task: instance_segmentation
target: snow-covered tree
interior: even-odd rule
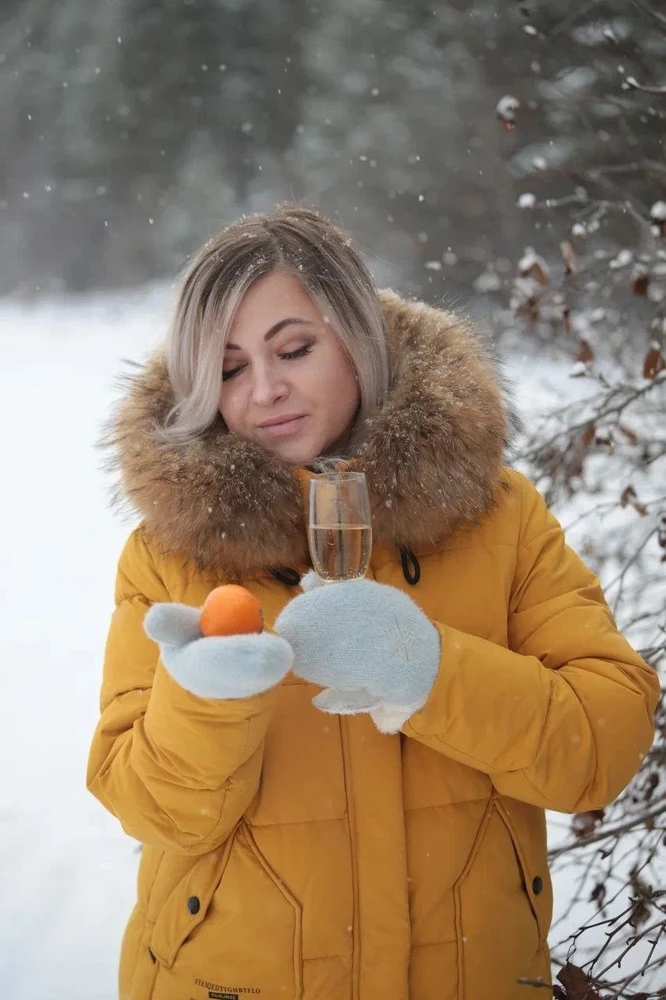
[[[559,21],[552,7],[528,20],[536,65],[531,84],[499,105],[497,114],[514,141],[509,167],[522,170],[518,207],[535,220],[535,243],[517,261],[507,308],[497,314],[513,346],[569,359],[573,393],[523,432],[516,457],[560,512],[576,545],[599,573],[618,623],[657,670],[666,666],[666,218],[662,139],[666,112],[666,16],[639,0],[630,4],[583,4]],[[558,978],[555,996],[569,1000],[627,997],[647,999],[666,996],[666,842],[666,713],[662,702],[657,713],[657,738],[635,782],[606,810],[574,816],[569,837],[551,850],[557,884],[568,889],[551,937]],[[553,74],[558,38],[566,41],[567,55]]]

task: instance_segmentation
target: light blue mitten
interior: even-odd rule
[[[305,593],[294,598],[281,613],[275,623],[275,631],[289,643],[294,652],[294,672],[304,679],[327,688],[313,699],[313,704],[321,710],[335,714],[369,713],[380,731],[388,733],[397,732],[408,718],[425,704],[438,671],[440,659],[440,634],[417,605],[403,592],[390,586],[367,580],[323,584],[314,573],[308,573],[301,583]]]
[[[267,632],[220,637],[214,636],[204,637],[199,627],[200,609],[177,603],[157,603],[150,608],[144,619],[145,632],[159,645],[163,664],[169,673],[183,688],[200,697],[218,699],[244,698],[262,692],[279,683],[290,669],[293,661],[293,651],[285,639]]]

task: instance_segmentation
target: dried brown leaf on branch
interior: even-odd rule
[[[559,972],[557,978],[564,988],[563,1000],[604,1000],[601,996],[594,988],[590,986],[589,981],[583,970],[571,963],[567,963]]]
[[[634,488],[631,484],[626,486],[622,492],[620,500],[621,506],[625,507],[636,499],[637,495]]]
[[[636,904],[630,918],[629,922],[632,927],[637,930],[649,920],[650,916],[650,909],[646,903],[642,900],[636,901]]]
[[[603,909],[604,903],[606,896],[606,887],[603,881],[598,881],[591,893],[589,898],[591,902],[595,903],[600,910]]]
[[[632,288],[633,294],[640,297],[644,297],[647,295],[650,282],[650,274],[643,268],[637,268],[632,277]]]
[[[648,512],[647,507],[638,501],[637,494],[633,486],[630,484],[624,488],[620,497],[620,504],[623,508],[630,505],[635,509],[640,516],[646,516]]]
[[[548,285],[550,278],[548,267],[545,261],[541,256],[527,252],[519,264],[519,270],[521,275],[533,278],[540,284],[544,286]]]
[[[666,368],[666,361],[664,358],[661,347],[657,344],[652,344],[644,359],[643,370],[643,378],[653,379],[662,371]]]
[[[634,929],[638,929],[649,920],[651,913],[651,907],[654,897],[653,890],[641,878],[637,870],[631,872],[629,883],[634,896],[633,903],[633,909],[629,922]]]
[[[567,334],[570,334],[572,330],[571,317],[571,311],[569,307],[565,305],[562,309],[562,317],[565,330]]]
[[[560,249],[565,265],[565,270],[567,274],[575,274],[578,270],[578,264],[576,254],[573,246],[570,242],[565,240],[560,243]]]
[[[605,814],[603,809],[591,810],[575,814],[572,819],[571,826],[572,831],[576,837],[584,837],[592,834],[603,820]]]
[[[624,425],[618,424],[618,429],[627,439],[631,444],[637,444],[639,439],[637,435],[629,428]]]
[[[575,360],[582,363],[586,364],[594,360],[595,356],[593,349],[586,340],[582,339],[580,343],[578,351]]]

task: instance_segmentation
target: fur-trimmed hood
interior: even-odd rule
[[[377,542],[414,549],[441,540],[460,522],[473,522],[493,506],[512,421],[499,374],[484,342],[461,317],[384,292],[380,293],[391,349],[391,388],[387,402],[369,423],[363,451],[353,464],[366,472],[371,499],[374,537]],[[163,446],[154,433],[174,403],[164,356],[160,350],[131,379],[127,393],[109,424],[104,443],[111,451],[111,463],[119,473],[118,496],[142,516],[147,530],[165,551],[193,559],[199,567],[237,580],[256,570],[302,565],[308,561],[302,494],[302,473],[253,443],[228,432],[221,418],[199,438],[181,446]]]

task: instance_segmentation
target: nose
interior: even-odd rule
[[[284,380],[270,365],[256,367],[253,372],[253,379],[251,389],[251,402],[255,405],[261,407],[270,406],[288,396],[288,389]]]

